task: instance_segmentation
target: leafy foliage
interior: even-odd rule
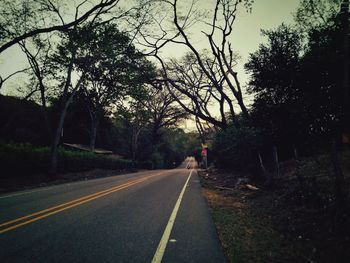
[[[257,157],[259,147],[261,144],[258,131],[256,129],[247,127],[242,127],[238,128],[231,124],[227,129],[220,131],[216,136],[213,146],[213,153],[216,157],[216,162],[219,167],[222,167],[234,169],[240,171],[248,172],[254,170],[255,168]]]
[[[35,103],[31,101],[24,101],[17,98],[13,97],[4,96],[0,95],[0,117],[1,121],[0,126],[0,139],[8,141],[27,142],[37,144],[44,144],[46,140],[46,135],[44,131],[44,126],[42,118],[40,106]]]
[[[283,24],[274,30],[266,30],[262,32],[267,38],[267,43],[260,45],[258,50],[250,55],[249,60],[245,66],[246,70],[251,74],[251,80],[249,83],[249,90],[251,94],[254,94],[255,98],[251,111],[251,119],[250,123],[264,135],[264,149],[259,149],[262,153],[274,146],[278,147],[282,158],[290,158],[293,153],[293,148],[300,147],[306,142],[306,138],[308,138],[310,122],[305,111],[303,87],[300,83],[300,76],[308,73],[302,71],[302,38],[298,31]]]
[[[44,174],[48,172],[49,168],[50,149],[47,147],[34,147],[29,144],[6,144],[2,143],[0,146],[0,164],[4,172],[2,174],[3,177],[10,177],[14,175],[21,176],[29,176],[35,174],[42,173]],[[100,168],[105,169],[127,169],[132,168],[132,164],[130,161],[111,156],[95,155],[94,153],[84,152],[76,152],[60,149],[59,152],[59,172],[63,173],[68,172],[72,172],[83,171]]]
[[[249,91],[256,96],[251,111],[251,123],[263,133],[266,146],[278,146],[283,158],[290,158],[293,154],[293,149],[299,149],[302,154],[311,154],[320,149],[325,149],[334,135],[339,129],[343,108],[343,63],[338,63],[344,61],[342,47],[338,45],[343,42],[343,35],[339,18],[335,16],[332,23],[326,26],[314,28],[309,30],[306,44],[303,48],[303,37],[299,31],[283,24],[276,29],[262,32],[267,38],[267,43],[260,45],[258,50],[250,55],[249,61],[245,66],[246,70],[252,75],[249,84]]]
[[[316,28],[321,28],[329,24],[329,23],[333,23],[333,19],[335,15],[340,9],[341,4],[342,0],[316,0],[318,1],[310,0],[302,0],[299,5],[295,13],[294,17],[296,22],[298,26],[307,33],[307,32]]]

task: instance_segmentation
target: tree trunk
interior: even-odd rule
[[[62,93],[61,100],[62,98],[61,105],[61,110],[60,114],[59,121],[54,134],[51,148],[50,173],[52,175],[56,175],[58,166],[58,149],[60,138],[64,123],[68,108],[74,96],[81,84],[84,78],[84,74],[80,77],[71,94],[69,94],[69,88],[71,85],[71,75],[73,70],[74,62],[76,54],[76,48],[70,51],[72,55],[67,71],[67,75]]]
[[[280,172],[279,161],[277,148],[275,145],[273,148],[274,159],[276,167],[276,174],[278,178],[280,176]]]
[[[263,163],[263,162],[260,152],[258,154],[259,164],[262,172],[265,177],[266,174],[266,169]]]
[[[39,78],[40,96],[42,105],[41,106],[41,110],[43,115],[45,128],[47,133],[48,140],[50,141],[52,138],[52,131],[50,127],[49,120],[48,116],[46,99],[45,94],[45,87],[42,81],[43,80]]]
[[[55,175],[57,174],[58,162],[58,147],[60,142],[60,138],[61,136],[64,123],[68,108],[70,104],[73,97],[74,92],[65,102],[62,102],[63,104],[60,115],[58,124],[55,131],[51,147],[50,169],[50,174],[54,176]]]
[[[90,139],[90,151],[93,152],[95,151],[96,140],[97,132],[99,124],[99,121],[96,116],[95,118],[91,120],[91,124]]]
[[[160,131],[159,125],[155,124],[154,125],[152,129],[152,142],[154,150],[157,150],[160,139],[160,135],[159,131]]]
[[[293,151],[295,160],[298,160],[299,159],[298,152],[297,148],[294,146]]]
[[[93,152],[95,151],[96,138],[97,130],[97,126],[94,126],[92,129],[91,133],[90,144],[90,151]]]
[[[44,120],[45,130],[46,130],[48,143],[52,140],[52,131],[50,127],[47,111],[47,109],[42,107],[42,112]]]
[[[266,178],[265,185],[266,186],[270,186],[274,184],[274,177],[273,173],[268,172],[265,167],[263,161],[262,157],[260,152],[258,152],[258,156],[260,168],[262,172],[264,178]]]
[[[344,175],[343,173],[340,165],[338,156],[336,139],[332,139],[331,146],[331,150],[330,155],[333,168],[333,170],[335,178],[336,198],[339,205],[341,206],[346,203],[345,202],[347,196],[347,192],[345,180]]]
[[[344,39],[343,42],[343,84],[343,105],[342,128],[342,133],[349,137],[350,129],[350,96],[349,73],[350,64],[349,59],[349,0],[343,0],[343,2],[341,5],[343,32]]]
[[[134,127],[133,131],[132,140],[132,160],[135,165],[136,161],[136,156],[138,148],[138,139],[140,131],[140,129],[137,129],[137,131]]]

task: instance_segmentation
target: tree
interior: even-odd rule
[[[337,128],[342,108],[342,66],[339,62],[342,57],[338,44],[342,37],[336,29],[332,28],[312,31],[310,37],[309,46],[302,60],[302,69],[304,73],[301,81],[308,84],[303,89],[306,110],[309,114],[310,124],[312,128],[313,134],[329,139],[331,135]],[[311,102],[306,102],[312,99]]]
[[[309,76],[305,76],[309,83],[305,98],[310,98],[311,94],[316,95],[316,104],[312,104],[308,107],[314,116],[313,128],[318,134],[323,135],[324,141],[328,142],[331,146],[330,155],[332,162],[335,179],[335,184],[337,191],[336,196],[340,208],[342,208],[348,195],[348,191],[343,172],[340,166],[338,158],[338,149],[342,133],[346,135],[349,131],[349,84],[348,80],[349,74],[349,53],[347,45],[345,44],[348,39],[349,17],[347,13],[335,17],[333,23],[329,26],[313,30],[310,34],[309,48],[307,51],[303,65],[310,72]],[[343,46],[338,44],[343,42]]]
[[[73,41],[73,36],[76,32],[76,28],[75,30],[68,32],[65,39],[58,47],[57,52],[53,55],[52,60],[53,65],[54,63],[56,77],[58,82],[58,87],[57,91],[59,95],[59,100],[60,104],[58,121],[56,126],[54,129],[53,137],[51,147],[51,156],[50,161],[51,165],[51,174],[55,175],[57,171],[58,163],[58,148],[64,123],[68,108],[74,96],[81,86],[83,82],[85,77],[85,73],[77,76],[77,80],[74,84],[72,81],[72,77],[74,70],[75,62],[77,59],[77,50],[78,48]]]
[[[213,124],[218,127],[224,128],[227,124],[227,118],[226,109],[227,105],[231,116],[230,120],[234,120],[235,112],[232,100],[228,96],[229,91],[223,85],[218,91],[211,83],[211,81],[197,64],[196,59],[193,55],[189,53],[180,60],[173,59],[169,61],[166,67],[168,83],[167,84],[167,88],[174,93],[178,93],[182,94],[182,100],[180,97],[176,96],[178,102],[186,111],[195,116]],[[214,68],[216,67],[215,62],[211,61],[211,57],[206,56],[203,51],[203,58],[208,69],[212,71],[219,80],[221,78],[220,83],[223,84],[223,78],[220,77],[220,71]],[[220,113],[219,117],[212,114],[212,107],[214,103],[220,109]]]
[[[21,73],[25,73],[28,72],[29,68],[23,68],[25,69],[21,69],[14,72],[10,74],[5,77],[4,78],[0,76],[0,91],[2,87],[6,81],[15,76]]]
[[[257,153],[261,145],[261,139],[258,130],[252,127],[236,127],[230,123],[227,129],[219,131],[216,135],[212,146],[216,164],[220,167],[230,168],[242,172],[254,172],[258,163],[257,160]]]
[[[314,147],[327,149],[331,145],[331,157],[334,168],[335,183],[337,191],[336,196],[339,201],[344,202],[347,193],[345,181],[337,159],[337,145],[341,132],[344,128],[344,124],[349,122],[344,118],[348,103],[348,70],[349,53],[345,44],[348,37],[349,17],[347,11],[348,1],[344,1],[345,6],[341,15],[334,11],[336,6],[335,1],[321,1],[313,4],[313,1],[302,1],[298,19],[303,18],[307,35],[283,25],[273,31],[264,31],[268,39],[268,43],[260,46],[258,51],[250,55],[249,62],[245,65],[247,70],[253,75],[250,84],[250,90],[256,93],[256,97],[252,111],[253,123],[264,130],[265,136],[272,138],[272,145],[277,144],[285,149],[290,148],[289,143],[298,144],[308,144]],[[313,153],[312,147],[308,147],[308,153]],[[301,43],[305,43],[305,49],[301,49]],[[310,13],[310,19],[305,15]]]
[[[134,163],[150,168],[155,168],[174,167],[173,161],[178,165],[184,156],[186,151],[183,146],[186,142],[179,139],[182,135],[183,131],[179,129],[177,125],[189,115],[177,104],[177,103],[167,89],[157,90],[149,86],[146,90],[148,93],[138,97],[118,102],[115,108],[113,115],[120,134],[121,139],[118,147],[123,148],[123,152],[132,159]]]
[[[74,40],[79,47],[77,50],[76,70],[85,76],[80,92],[83,93],[86,100],[86,106],[88,110],[91,122],[90,137],[90,145],[91,151],[94,151],[96,139],[96,135],[100,120],[107,111],[107,108],[117,101],[123,99],[128,96],[136,97],[143,93],[143,85],[151,80],[154,70],[152,64],[146,60],[144,56],[133,46],[129,37],[118,30],[115,24],[111,23],[102,23],[104,24],[91,25],[81,28],[75,36]]]
[[[150,90],[146,100],[144,101],[144,105],[145,109],[149,112],[150,116],[149,124],[151,130],[152,142],[155,148],[156,149],[161,137],[161,130],[165,128],[171,128],[176,126],[182,121],[188,117],[187,112],[183,110],[174,97],[167,89],[163,88],[162,90]],[[179,98],[180,94],[176,97]]]
[[[331,25],[335,16],[337,15],[340,10],[340,5],[343,0],[302,0],[299,5],[294,15],[294,19],[297,24],[297,26],[301,28],[306,34],[311,31],[318,28]]]
[[[302,52],[302,39],[299,33],[290,27],[283,24],[274,30],[262,30],[263,35],[267,37],[267,44],[259,44],[259,49],[250,55],[248,61],[245,65],[245,69],[251,74],[251,79],[249,82],[249,91],[256,97],[252,106],[252,124],[265,132],[266,141],[270,141],[274,146],[279,145],[282,149],[295,147],[300,144],[299,140],[305,130],[300,124],[302,123],[301,119],[304,113],[303,106],[301,103],[302,97],[299,84],[301,52]]]
[[[64,20],[66,15],[63,10],[66,10],[65,2],[52,0],[30,0],[26,1],[16,0],[4,0],[1,2],[0,23],[0,53],[12,46],[28,38],[36,36],[40,34],[53,32],[56,31],[65,32],[89,20],[93,20],[100,16],[110,12],[115,7],[119,4],[120,0],[100,0],[92,2],[82,1],[74,7],[74,13],[67,15],[75,18],[68,22]],[[82,12],[82,9],[87,10]]]
[[[1,140],[18,142],[25,143],[30,143],[38,145],[45,145],[45,135],[43,131],[43,124],[40,112],[40,106],[32,101],[23,100],[18,98],[8,96],[4,96],[0,95],[0,116],[1,120],[0,129],[0,136]]]
[[[52,137],[51,173],[55,173],[57,169],[57,151],[66,114],[71,101],[88,76],[77,71],[77,63],[81,57],[79,46],[76,46],[75,37],[84,26],[98,23],[102,24],[118,20],[120,21],[120,27],[125,26],[130,22],[128,31],[139,31],[145,21],[142,14],[144,10],[141,6],[148,0],[135,2],[126,9],[121,6],[121,1],[117,0],[82,1],[72,8],[71,3],[48,0],[31,1],[4,1],[0,4],[6,7],[1,10],[0,26],[1,42],[0,52],[19,42],[26,55],[38,84],[43,112],[45,112],[48,91],[58,97],[61,105],[60,110],[60,116],[53,128]],[[48,53],[50,65],[44,67],[45,55],[38,56],[39,52]],[[54,45],[43,47],[46,39],[50,39]],[[37,51],[30,50],[34,47]],[[50,73],[45,69],[50,68]],[[51,80],[45,82],[47,78]]]
[[[212,18],[204,21],[207,30],[202,32],[206,38],[209,52],[202,52],[192,43],[187,30],[206,16],[202,13],[196,5],[199,1],[191,1],[187,9],[181,9],[177,0],[172,1],[160,1],[165,9],[169,10],[171,15],[170,20],[173,27],[168,31],[174,33],[170,37],[163,24],[159,21],[156,24],[160,31],[160,36],[154,40],[150,37],[141,33],[141,37],[145,46],[153,50],[149,52],[156,57],[161,65],[163,81],[169,91],[176,90],[184,95],[190,102],[190,107],[180,100],[176,100],[185,110],[201,119],[223,128],[226,126],[226,122],[221,113],[221,119],[214,118],[208,111],[208,107],[209,101],[206,97],[198,96],[198,89],[202,95],[209,91],[211,101],[219,104],[222,112],[229,111],[233,120],[235,117],[235,112],[233,104],[235,101],[243,114],[249,116],[248,110],[243,100],[242,89],[238,77],[238,73],[234,70],[236,65],[236,55],[228,39],[232,32],[232,28],[236,17],[238,6],[242,1],[238,0],[217,0],[213,9]],[[169,43],[186,47],[189,53],[184,59],[170,62],[163,58],[158,51]],[[186,74],[187,69],[195,71],[190,73],[190,80],[184,82],[182,78],[177,75],[176,71],[180,70],[181,74]],[[248,9],[253,1],[243,1]],[[188,82],[194,82],[195,85],[187,86]],[[199,70],[203,77],[202,78],[196,74]],[[162,16],[161,21],[167,20]],[[200,83],[196,83],[199,77]]]
[[[43,118],[48,140],[51,140],[52,136],[52,128],[51,130],[48,114],[48,107],[47,103],[48,91],[49,84],[51,72],[51,68],[49,64],[49,58],[52,51],[52,47],[51,42],[49,38],[43,40],[39,38],[34,38],[32,42],[28,44],[27,41],[23,40],[19,42],[19,46],[26,56],[31,70],[31,82],[35,88],[33,89],[29,89],[29,94],[25,96],[28,98],[38,91],[40,92],[41,111],[42,111]],[[33,46],[31,47],[35,50],[35,54],[28,46]]]
[[[142,108],[142,103],[138,100],[132,100],[127,103],[119,104],[115,113],[116,117],[122,120],[123,125],[127,127],[128,134],[129,136],[131,157],[133,162],[136,163],[138,157],[139,141],[141,133],[144,129],[146,129],[149,118],[149,113],[143,106]]]
[[[18,0],[3,0],[0,4],[0,53],[17,44],[25,44],[27,51],[21,49],[25,52],[30,51],[33,57],[37,57],[39,51],[45,53],[46,49],[42,47],[43,43],[53,39],[51,43],[58,43],[62,34],[72,30],[77,27],[87,23],[91,23],[99,19],[101,23],[112,21],[119,21],[119,28],[131,34],[139,32],[148,21],[146,21],[146,13],[149,17],[147,19],[151,19],[151,14],[147,13],[152,11],[145,7],[156,0],[130,0],[126,6],[122,0],[98,0],[74,2],[66,0],[30,0],[26,1]],[[11,77],[20,73],[27,72],[28,68],[18,70],[4,77],[0,75],[0,88]],[[39,40],[41,42],[40,49],[33,51],[33,47],[38,48],[35,43]],[[33,94],[40,89],[34,89],[29,92],[28,96]]]

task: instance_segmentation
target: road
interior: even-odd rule
[[[202,195],[196,169],[186,169],[186,165],[193,166],[193,160],[189,159],[179,169],[149,171],[65,184],[26,191],[0,195],[0,262],[155,262],[225,262],[225,261],[207,205]]]

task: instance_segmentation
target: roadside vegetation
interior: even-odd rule
[[[349,257],[350,238],[349,219],[350,212],[349,199],[350,173],[349,138],[350,133],[349,124],[349,52],[348,37],[349,23],[348,4],[341,1],[306,1],[301,1],[295,13],[295,24],[289,25],[283,24],[273,29],[261,30],[266,41],[260,44],[258,50],[252,53],[244,67],[251,77],[246,90],[255,98],[246,115],[243,110],[220,129],[206,128],[200,130],[203,140],[209,142],[212,169],[201,172],[203,186],[226,253],[231,262],[347,262]]]
[[[63,143],[71,143],[85,146],[88,150],[90,138],[89,134],[90,120],[84,102],[80,101],[78,97],[74,100],[68,113],[57,154],[58,166],[56,176],[50,175],[50,159],[52,154],[51,149],[47,143],[47,138],[46,130],[42,122],[42,113],[39,105],[32,101],[25,101],[14,97],[0,96],[1,133],[0,152],[0,165],[2,170],[0,179],[2,191],[7,191],[11,189],[16,189],[16,186],[37,185],[42,182],[88,178],[91,176],[85,176],[85,172],[100,169],[100,174],[115,174],[143,169],[152,169],[173,168],[179,165],[190,152],[192,148],[200,145],[197,134],[187,134],[176,126],[154,127],[148,112],[144,109],[142,124],[138,118],[138,112],[134,113],[125,109],[121,112],[116,112],[114,117],[104,116],[100,117],[98,130],[96,134],[96,142],[99,148],[107,149],[111,153],[101,154],[91,151],[67,148]],[[54,119],[56,113],[55,102],[48,110],[49,119]],[[161,117],[159,121],[166,121]],[[81,176],[75,176],[78,172]]]
[[[322,155],[317,157],[307,158],[297,162],[281,162],[281,177],[276,179],[274,186],[267,187],[262,180],[243,180],[244,174],[236,172],[211,169],[199,172],[203,189],[203,193],[207,200],[223,246],[229,262],[341,262],[347,262],[350,255],[348,250],[350,239],[349,217],[350,213],[349,209],[341,209],[337,206],[334,185],[334,179],[330,171],[330,164],[327,156]],[[349,153],[345,153],[342,157],[341,165],[347,171],[346,182],[350,184],[349,167]],[[300,176],[304,178],[300,183]]]
[[[20,175],[25,176],[29,176],[37,173],[44,174],[48,171],[49,165],[50,149],[47,147],[36,147],[29,144],[0,144],[0,154],[2,162],[1,166],[3,170],[2,177]],[[89,152],[84,152],[70,151],[63,149],[59,149],[59,160],[60,164],[59,171],[60,173],[84,171],[100,168],[109,169],[131,169],[133,166],[131,160],[127,160],[119,157],[115,157],[112,155],[99,155]]]
[[[137,40],[134,35],[145,31],[152,17],[155,1],[132,1],[127,4],[114,0],[83,2],[76,5],[70,1],[1,1],[0,36],[0,53],[16,45],[23,57],[27,59],[26,67],[6,76],[0,73],[0,89],[4,86],[10,78],[19,76],[18,86],[14,87],[11,93],[16,96],[0,96],[0,132],[3,152],[0,164],[17,174],[16,170],[27,170],[28,174],[39,172],[55,178],[58,173],[99,168],[111,169],[138,168],[172,168],[180,164],[188,152],[187,146],[191,136],[186,133],[178,126],[190,116],[176,101],[182,95],[171,93],[157,82],[158,74],[156,66],[142,46],[136,47]],[[89,149],[91,153],[74,153],[63,149],[63,143],[79,144]],[[95,149],[99,147],[123,158],[98,156]]]
[[[36,187],[48,184],[62,183],[76,180],[80,180],[106,176],[135,171],[132,161],[111,155],[98,155],[91,152],[80,152],[67,150],[63,148],[59,148],[58,155],[58,159],[60,164],[57,176],[53,177],[48,175],[50,159],[50,148],[45,146],[40,147],[29,144],[13,143],[0,143],[0,156],[2,172],[0,178],[0,192],[6,192],[16,190],[20,190],[29,187]]]

